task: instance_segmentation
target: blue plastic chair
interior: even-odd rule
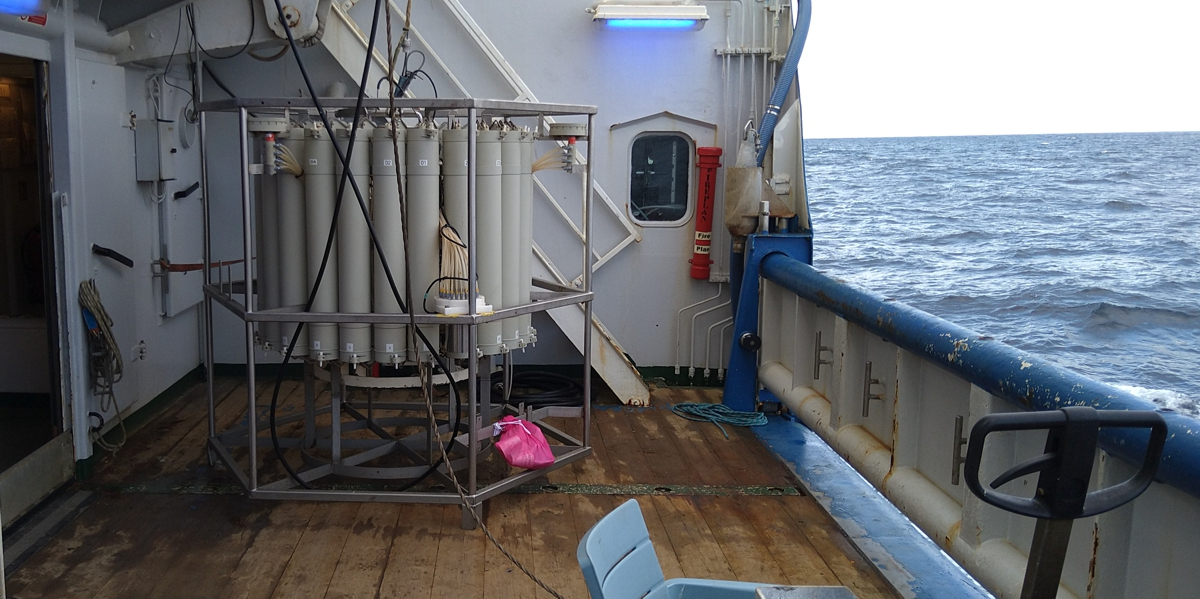
[[[577,556],[592,599],[755,599],[756,589],[772,585],[759,583],[681,578],[665,580],[637,501],[630,499],[603,518],[586,533],[579,544]]]

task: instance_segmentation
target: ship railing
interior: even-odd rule
[[[1129,393],[1055,365],[1045,359],[826,275],[802,262],[775,253],[762,260],[760,384],[779,399],[944,550],[998,597],[1018,597],[1035,520],[1004,512],[979,501],[965,486],[961,466],[970,427],[985,414],[1026,410],[1051,410],[1070,405],[1087,405],[1102,409],[1160,410],[1171,428],[1156,483],[1136,501],[1114,511],[1075,522],[1059,597],[1193,597],[1200,584],[1200,569],[1194,566],[1200,546],[1200,421],[1166,410]],[[1140,463],[1148,435],[1103,430],[1091,487],[1114,485],[1130,477]],[[1011,467],[1043,452],[1045,431],[989,437],[980,480],[990,480]],[[1037,474],[1009,482],[1002,491],[1032,495]]]

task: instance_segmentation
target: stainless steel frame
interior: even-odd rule
[[[259,436],[261,425],[256,402],[254,322],[384,323],[466,325],[470,348],[478,345],[478,327],[481,323],[582,303],[585,311],[583,365],[584,408],[528,410],[522,414],[562,444],[552,445],[557,461],[543,470],[520,472],[480,487],[478,477],[479,459],[492,449],[486,441],[492,420],[515,409],[481,402],[478,384],[468,384],[465,430],[452,441],[466,456],[450,463],[455,470],[465,467],[468,473],[463,484],[466,500],[475,509],[488,498],[590,455],[592,252],[591,228],[594,118],[597,109],[592,106],[472,99],[367,99],[362,103],[368,112],[388,111],[389,102],[401,111],[456,116],[474,124],[478,117],[535,118],[538,138],[543,136],[545,116],[587,117],[587,149],[582,202],[584,240],[582,289],[536,280],[531,303],[482,315],[475,313],[475,286],[471,286],[469,314],[451,317],[431,315],[323,313],[304,312],[302,305],[258,311],[254,298],[254,249],[253,202],[251,194],[252,154],[247,124],[249,111],[279,113],[315,110],[315,102],[306,98],[243,98],[200,103],[200,152],[208,157],[207,112],[237,113],[239,134],[243,281],[226,280],[223,275],[216,285],[210,269],[205,269],[205,364],[208,372],[209,460],[225,464],[253,498],[334,501],[461,503],[457,491],[371,491],[336,489],[306,489],[289,477],[260,484],[258,446],[271,447],[271,439]],[[281,447],[300,448],[306,464],[298,473],[306,483],[334,474],[366,479],[411,479],[437,461],[433,452],[438,436],[451,430],[451,405],[434,406],[445,418],[432,429],[399,439],[384,429],[399,424],[417,424],[414,418],[376,416],[374,411],[424,408],[426,404],[404,403],[373,404],[346,400],[346,385],[370,389],[389,386],[350,375],[339,362],[324,368],[305,361],[304,413],[277,418],[277,424],[304,421],[303,436],[280,438]],[[221,431],[215,429],[213,304],[222,306],[243,321],[245,330],[248,419],[244,425]],[[468,277],[476,280],[476,128],[470,125],[468,139]],[[214,265],[211,233],[213,229],[208,164],[202,160],[204,263]],[[583,439],[577,439],[539,421],[548,417],[577,417],[583,420]],[[465,359],[466,379],[486,383],[491,374],[492,358]],[[413,458],[415,466],[377,468],[361,465],[394,452]],[[329,380],[332,395],[328,405],[317,406],[314,379]],[[352,108],[356,99],[321,99],[326,109]],[[369,429],[376,439],[344,439],[344,432]],[[323,461],[302,451],[314,447],[330,450],[331,459]],[[235,447],[248,448],[248,468],[233,456]],[[449,484],[445,463],[431,474]],[[316,416],[327,414],[331,417],[329,426],[316,427]],[[464,506],[464,527],[474,527],[468,507]],[[343,456],[343,449],[359,450]],[[354,419],[343,423],[343,415]]]

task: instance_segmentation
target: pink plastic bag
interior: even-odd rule
[[[507,462],[514,467],[529,469],[539,469],[554,464],[555,458],[548,443],[539,427],[510,415],[504,417],[493,425],[494,434],[498,434],[501,438],[495,442],[495,446]]]

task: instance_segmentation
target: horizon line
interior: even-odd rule
[[[892,135],[858,135],[836,136],[804,136],[804,140],[858,139],[903,139],[926,138],[961,137],[1000,137],[1023,136],[1068,135],[1112,135],[1135,134],[1186,133],[1200,133],[1200,129],[1182,129],[1180,130],[1145,130],[1123,131],[1092,131],[1058,132],[1008,133],[974,133],[940,134]]]

